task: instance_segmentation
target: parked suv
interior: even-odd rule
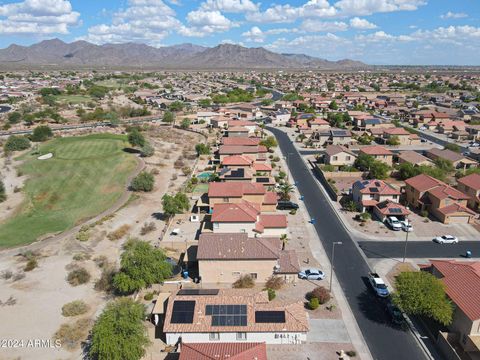
[[[278,200],[277,209],[282,210],[295,210],[299,208],[298,204],[295,203],[290,201],[279,201]]]
[[[391,217],[387,217],[385,221],[386,223],[392,230],[397,231],[401,230],[402,228],[402,224],[396,217],[392,216]]]

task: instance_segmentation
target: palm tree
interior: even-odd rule
[[[282,184],[281,184],[278,189],[278,193],[280,196],[281,200],[286,200],[286,201],[290,200],[290,193],[293,192],[294,188],[292,185],[286,182]]]
[[[280,239],[282,242],[282,250],[285,250],[285,247],[289,240],[287,236],[287,234],[282,234],[280,238]]]

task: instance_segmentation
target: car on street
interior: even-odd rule
[[[323,280],[325,277],[325,273],[318,269],[312,268],[298,272],[298,276],[300,279],[311,280]]]
[[[433,239],[434,242],[441,244],[457,244],[458,242],[458,238],[452,235],[441,235],[443,236],[438,236]]]
[[[371,272],[368,276],[368,279],[371,286],[375,292],[377,296],[384,298],[388,297],[390,293],[389,292],[388,287],[380,276],[376,273]]]
[[[289,201],[278,201],[277,205],[277,209],[282,210],[297,210],[299,207],[299,205],[293,202]]]
[[[413,230],[413,226],[411,222],[407,220],[402,220],[404,221],[401,221],[402,230],[406,232],[412,232]]]
[[[391,318],[393,323],[397,325],[404,325],[405,323],[405,319],[403,314],[401,310],[395,305],[391,302],[390,301],[386,303],[386,310],[388,314]]]
[[[470,142],[469,145],[469,147],[479,147],[480,145],[479,143],[475,142]]]
[[[390,216],[385,219],[386,224],[393,230],[396,231],[398,231],[402,229],[402,225],[400,221],[394,216]]]

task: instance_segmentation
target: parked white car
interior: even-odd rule
[[[434,242],[441,244],[457,244],[458,242],[458,238],[452,235],[444,235],[442,236],[438,236],[433,239]]]
[[[301,279],[312,280],[323,280],[325,277],[325,272],[324,274],[321,270],[313,268],[311,268],[299,272],[297,276]]]
[[[391,216],[392,217],[387,217],[385,221],[386,223],[392,230],[397,231],[401,230],[402,229],[402,225],[398,218]]]
[[[402,229],[403,231],[408,232],[412,232],[413,230],[413,226],[411,222],[407,220],[403,220],[402,222],[401,220]]]

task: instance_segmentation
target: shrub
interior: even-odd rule
[[[7,152],[19,151],[27,149],[30,147],[30,141],[25,137],[17,136],[13,135],[9,137],[4,146],[4,150]]]
[[[31,137],[31,140],[35,142],[43,142],[47,140],[53,136],[53,132],[49,126],[41,125],[42,126],[38,126],[35,128]]]
[[[141,229],[140,233],[141,235],[145,235],[151,232],[156,230],[156,226],[154,222],[149,222],[151,223],[144,223],[144,224]]]
[[[93,260],[95,263],[99,268],[104,268],[107,264],[108,266],[108,260],[106,256],[104,255],[100,255],[96,257]]]
[[[133,179],[131,185],[131,189],[134,191],[140,191],[149,192],[153,190],[154,184],[154,177],[152,174],[145,171],[142,171],[140,174]]]
[[[346,355],[350,357],[356,357],[357,354],[356,353],[354,350],[350,350],[346,352]]]
[[[31,271],[37,267],[38,267],[38,263],[36,259],[34,258],[30,258],[32,259],[29,259],[24,269],[25,272]]]
[[[144,300],[149,301],[153,300],[154,294],[151,292],[150,292],[146,294],[145,293]]]
[[[90,280],[91,276],[89,272],[84,268],[78,268],[73,270],[68,273],[67,280],[72,286],[76,286],[87,283]]]
[[[210,149],[208,145],[201,143],[200,143],[195,146],[195,149],[197,153],[197,155],[206,155],[210,154]]]
[[[2,277],[4,280],[8,280],[13,277],[13,272],[9,270],[6,270],[2,272]]]
[[[130,225],[125,224],[120,227],[107,235],[107,238],[112,241],[118,240],[122,238],[128,233],[130,229]]]
[[[88,334],[89,328],[91,327],[91,323],[90,319],[80,319],[73,323],[66,323],[61,325],[59,329],[54,335],[54,340],[60,340],[61,344],[67,348],[72,349],[81,343],[81,341],[85,340]]]
[[[147,141],[141,149],[141,153],[142,157],[150,157],[154,155],[155,151],[154,147],[149,143]]]
[[[317,287],[307,294],[307,297],[310,301],[312,298],[316,298],[318,300],[319,304],[324,304],[330,300],[331,298],[330,292],[324,287],[322,286],[318,286],[320,287]]]
[[[272,276],[267,280],[266,284],[266,288],[274,290],[278,290],[281,289],[285,282],[284,279],[281,278],[276,276]]]
[[[255,286],[255,282],[253,278],[249,275],[243,275],[237,280],[233,283],[233,288],[252,288]]]
[[[424,217],[428,217],[429,214],[427,210],[422,210],[420,213],[421,216]]]
[[[79,229],[81,230],[77,233],[76,238],[79,241],[83,242],[88,241],[90,237],[90,233],[86,230]]]
[[[102,272],[100,278],[96,281],[94,285],[94,289],[97,291],[111,292],[113,289],[113,278],[115,274],[116,273],[114,268],[110,265],[106,263],[103,267]]]
[[[73,256],[73,260],[77,261],[81,261],[88,260],[91,258],[91,255],[87,253],[77,253]]]
[[[309,300],[308,307],[312,310],[314,310],[318,308],[319,306],[319,300],[316,298],[312,298]]]
[[[63,305],[62,310],[62,315],[66,317],[75,316],[77,316],[86,313],[89,309],[88,305],[83,301],[81,300],[76,300]]]
[[[271,301],[276,297],[276,293],[275,290],[269,288],[267,289],[268,297],[269,301]]]

